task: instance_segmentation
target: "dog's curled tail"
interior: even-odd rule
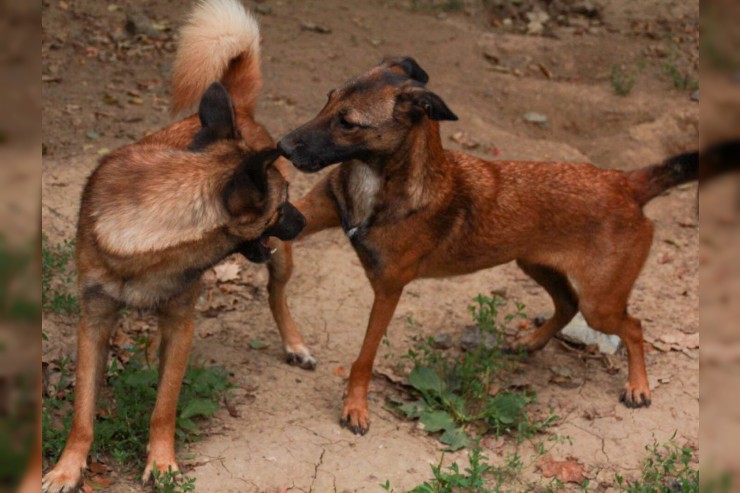
[[[627,173],[627,177],[636,199],[639,203],[643,205],[670,188],[689,182],[698,180],[699,170],[699,151],[685,153],[671,157],[661,163],[636,170]]]
[[[176,113],[195,106],[211,83],[221,81],[226,87],[237,109],[253,114],[256,97],[261,87],[260,50],[260,38],[259,27],[255,18],[238,0],[199,0],[180,31],[180,39],[173,67],[172,82],[172,112]]]

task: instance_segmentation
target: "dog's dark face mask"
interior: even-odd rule
[[[393,57],[384,59],[381,64],[339,88],[330,91],[326,105],[315,118],[282,138],[278,143],[278,150],[300,170],[306,172],[315,172],[329,165],[353,159],[357,159],[368,162],[391,155],[404,143],[410,131],[421,123],[426,118],[432,120],[458,120],[440,97],[425,88],[428,78],[426,73],[411,57]]]
[[[241,141],[241,136],[237,126],[232,102],[224,86],[215,82],[208,88],[201,101],[199,112],[202,128],[194,137],[189,150],[202,152],[215,142],[234,141],[234,151],[230,156],[239,161],[221,192],[224,208],[232,218],[228,227],[231,234],[244,239],[235,250],[253,262],[264,262],[270,259],[276,245],[270,238],[288,241],[295,239],[305,226],[305,217],[288,200],[288,183],[274,164],[280,156],[276,149],[266,149],[256,152],[247,149]]]
[[[259,239],[246,242],[239,246],[238,252],[242,254],[250,261],[256,263],[262,263],[268,261],[274,252],[274,248],[270,244],[270,238],[274,237],[284,241],[289,241],[295,239],[304,228],[306,223],[305,218],[293,205],[288,202],[284,202],[279,208],[279,218],[272,226],[267,229]]]

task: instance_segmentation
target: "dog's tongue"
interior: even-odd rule
[[[264,247],[268,248],[269,246],[269,238],[268,236],[264,236],[260,238],[260,244]]]

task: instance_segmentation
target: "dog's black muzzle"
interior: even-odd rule
[[[289,241],[295,239],[305,227],[306,223],[305,216],[289,202],[285,202],[279,207],[278,212],[279,216],[278,221],[264,232],[259,239],[246,242],[239,246],[238,252],[245,256],[248,260],[254,263],[264,263],[270,259],[274,250],[270,248],[269,238],[274,237],[284,241]]]

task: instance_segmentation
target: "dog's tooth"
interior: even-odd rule
[[[271,250],[270,253],[271,255],[275,253],[277,250],[277,248],[275,248]]]

